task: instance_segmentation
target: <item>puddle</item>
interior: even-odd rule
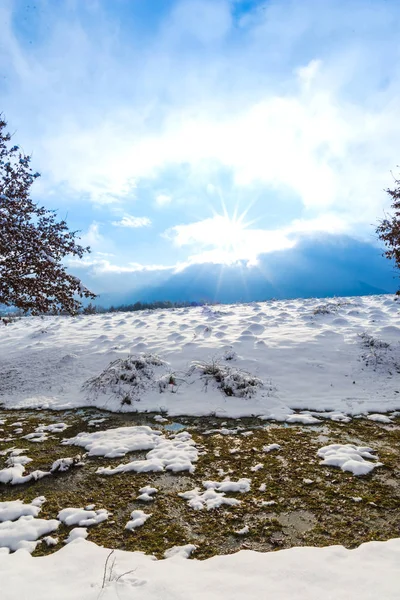
[[[177,422],[172,422],[174,423],[167,424],[163,426],[163,429],[167,431],[174,432],[178,432],[189,428],[187,426]]]

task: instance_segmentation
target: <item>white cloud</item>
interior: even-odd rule
[[[185,268],[188,264],[201,263],[231,264],[245,259],[249,264],[256,264],[259,255],[271,252],[293,248],[301,237],[316,233],[343,234],[349,232],[349,226],[344,220],[333,214],[328,214],[312,219],[296,219],[283,228],[273,230],[248,228],[239,221],[225,216],[219,215],[200,221],[184,225],[175,226],[166,231],[164,235],[178,247],[193,246],[198,251],[192,255],[178,268]]]
[[[172,198],[170,195],[162,193],[163,194],[158,194],[156,197],[156,204],[161,207],[165,206],[171,203],[172,199]]]
[[[79,243],[84,246],[88,246],[96,248],[103,244],[104,238],[100,232],[100,228],[99,223],[94,222],[89,225],[88,231],[81,235]]]
[[[112,222],[112,225],[117,227],[132,228],[136,228],[147,227],[151,225],[151,220],[147,217],[135,217],[131,215],[124,215],[121,220]]]
[[[4,51],[0,66],[8,78],[8,90],[3,96],[10,123],[26,136],[28,152],[33,150],[43,173],[42,186],[49,191],[62,184],[77,197],[103,203],[130,200],[138,179],[158,177],[161,173],[183,165],[200,174],[204,190],[212,174],[220,169],[232,172],[236,187],[266,186],[275,191],[277,199],[286,193],[299,199],[305,208],[321,215],[334,214],[356,228],[377,221],[388,198],[381,192],[390,182],[390,170],[398,162],[400,131],[398,112],[400,76],[396,52],[400,11],[396,4],[336,0],[317,3],[313,0],[271,2],[234,24],[228,0],[188,0],[177,3],[160,28],[141,45],[131,36],[111,36],[109,22],[93,14],[90,25],[82,26],[77,15],[49,23],[40,45],[26,50],[10,28],[11,19],[1,18]],[[160,193],[155,203],[166,205],[170,196]]]
[[[169,266],[156,264],[146,265],[134,262],[131,262],[126,265],[119,265],[101,257],[102,253],[98,252],[93,256],[80,259],[70,259],[67,264],[75,269],[89,269],[94,276],[113,273],[117,274],[149,272],[174,270],[175,266]]]

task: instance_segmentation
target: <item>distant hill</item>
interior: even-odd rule
[[[244,263],[227,266],[212,264],[192,265],[177,273],[164,273],[164,280],[154,285],[146,285],[121,293],[102,295],[98,303],[104,305],[130,303],[137,301],[152,302],[159,300],[168,300],[172,302],[220,302],[224,303],[256,301],[270,298],[285,299],[311,297],[349,296],[394,293],[400,285],[392,264],[381,255],[381,250],[375,246],[349,237],[337,236],[326,236],[322,239],[304,240],[293,249],[261,255],[257,266],[248,266]]]

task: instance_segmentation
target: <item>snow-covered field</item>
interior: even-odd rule
[[[111,551],[86,540],[90,531],[117,523],[111,507],[85,503],[59,506],[55,514],[45,514],[47,502],[44,496],[24,498],[25,485],[37,487],[79,467],[85,472],[87,461],[103,460],[91,471],[104,482],[133,478],[123,527],[130,537],[159,523],[159,503],[166,494],[144,477],[186,477],[185,485],[173,500],[190,513],[203,516],[231,510],[239,515],[234,535],[243,539],[254,533],[259,513],[247,520],[246,506],[269,513],[285,501],[282,487],[291,488],[287,474],[291,472],[302,499],[302,488],[327,499],[350,517],[352,508],[377,511],[377,518],[385,514],[384,484],[397,486],[397,460],[384,438],[396,432],[400,402],[400,303],[390,296],[322,300],[273,301],[253,304],[86,316],[27,318],[0,328],[0,402],[7,408],[67,409],[93,407],[122,412],[151,411],[155,426],[108,427],[106,417],[84,421],[86,429],[67,435],[74,422],[56,421],[32,427],[26,416],[0,420],[1,441],[0,490],[15,490],[17,495],[0,503],[0,581],[0,600],[138,598],[142,600],[207,598],[348,599],[398,598],[400,539],[368,543],[350,551],[338,545],[325,548],[299,547],[268,553],[245,551],[198,561],[193,543],[167,549],[162,560],[137,552]],[[172,415],[239,417],[261,417],[253,431],[231,425],[195,432],[162,430],[163,424]],[[266,427],[271,420],[320,426],[326,418],[343,438],[335,444],[324,430],[315,441],[298,430],[292,442]],[[364,446],[363,441],[344,439],[344,428],[360,415],[379,429],[374,438],[380,448]],[[212,479],[197,478],[197,469],[205,469],[206,439],[221,441],[213,443]],[[35,467],[34,447],[50,453],[45,471]],[[31,557],[31,553],[44,546],[58,550],[44,557]],[[231,469],[225,471],[217,461],[229,455]],[[306,476],[304,461],[312,467],[312,480]],[[292,455],[294,446],[305,454]],[[375,476],[378,487],[368,486]]]
[[[1,600],[119,600],[137,599],[144,600],[247,600],[272,598],[276,600],[368,600],[399,600],[398,578],[400,559],[400,540],[367,543],[354,550],[347,550],[339,546],[324,548],[295,548],[267,554],[245,551],[229,556],[219,556],[203,561],[187,560],[178,554],[165,560],[156,561],[140,553],[115,552],[105,567],[109,551],[84,540],[78,540],[52,555],[41,558],[33,558],[23,550],[10,555],[0,555]]]
[[[400,304],[392,295],[328,300],[273,301],[239,305],[84,316],[74,318],[54,317],[23,319],[1,329],[0,359],[2,366],[0,385],[0,402],[9,407],[69,408],[88,405],[113,410],[166,412],[170,415],[215,415],[236,417],[254,415],[285,420],[296,410],[331,411],[334,418],[365,413],[383,413],[400,408]]]

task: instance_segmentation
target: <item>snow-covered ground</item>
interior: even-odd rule
[[[112,410],[165,412],[171,415],[261,416],[283,420],[297,418],[292,410],[329,411],[336,420],[363,413],[383,413],[400,408],[400,304],[392,295],[328,300],[307,300],[273,301],[239,305],[96,315],[92,316],[29,318],[2,327],[0,353],[2,372],[0,383],[0,401],[9,407],[68,408],[87,405]],[[310,414],[299,418],[310,422]]]
[[[322,598],[338,600],[399,600],[400,539],[383,542],[369,542],[351,551],[339,546],[320,548],[295,548],[266,554],[249,551],[242,551],[233,555],[214,557],[204,561],[187,560],[188,548],[183,548],[181,553],[174,551],[171,558],[157,561],[141,553],[117,551],[107,560],[110,551],[78,538],[54,554],[41,558],[32,558],[28,552],[20,550],[13,554],[0,553],[1,600],[127,600],[133,598],[139,600],[220,600],[228,598],[232,600],[248,600],[270,598],[277,600],[318,600]]]
[[[155,423],[165,422],[165,415],[214,415],[226,417],[252,416],[308,425],[322,422],[322,417],[345,423],[360,414],[383,427],[394,427],[392,417],[400,408],[400,303],[390,296],[323,300],[274,301],[241,305],[88,316],[27,318],[0,328],[0,403],[9,408],[73,408],[87,406],[117,411],[156,411]],[[40,518],[44,496],[25,502],[21,485],[45,477],[47,481],[72,467],[85,465],[81,455],[57,458],[46,471],[35,470],[24,476],[32,461],[25,449],[12,447],[2,450],[4,468],[0,469],[0,486],[17,486],[19,499],[0,502],[0,581],[0,600],[93,599],[136,598],[143,600],[274,598],[285,600],[398,598],[400,539],[367,543],[352,551],[339,546],[323,548],[304,547],[267,553],[245,551],[203,560],[187,560],[197,547],[191,543],[167,549],[162,560],[136,552],[110,551],[84,539],[102,522],[112,525],[113,514],[107,510],[82,503],[61,507],[55,519]],[[95,472],[100,476],[128,473],[123,478],[148,473],[183,472],[188,477],[195,477],[203,449],[188,432],[170,434],[145,426],[107,428],[102,417],[86,424],[97,430],[68,435],[68,423],[41,425],[26,435],[24,422],[15,419],[13,435],[1,441],[33,444],[36,448],[63,432],[65,451],[77,446],[91,457],[125,460],[119,465],[102,466]],[[253,446],[254,459],[247,475],[230,479],[221,468],[217,480],[206,480],[184,488],[178,495],[182,503],[198,515],[231,507],[238,512],[253,489],[252,481],[264,468],[264,459],[280,454],[281,444],[264,442],[261,453]],[[322,444],[317,451],[319,469],[339,468],[361,478],[385,467],[374,448],[346,443]],[[146,485],[132,491],[132,499],[141,502],[145,510],[130,508],[125,528],[133,537],[155,522],[159,489]],[[233,440],[230,455],[238,451],[236,439],[254,439],[254,432],[223,426],[203,432],[207,439],[214,435]],[[49,546],[66,544],[60,550],[42,558],[30,556],[43,542]],[[233,531],[238,537],[252,534],[246,522]],[[143,454],[135,461],[125,456],[138,450]],[[313,486],[315,477],[302,479],[305,486]],[[262,500],[260,506],[276,505],[276,500]],[[257,490],[265,493],[267,485],[258,481]],[[351,497],[352,503],[363,502],[362,496]],[[72,528],[65,539],[65,527]]]

